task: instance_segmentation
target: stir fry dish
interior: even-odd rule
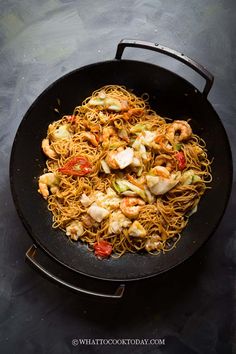
[[[147,252],[155,254],[173,249],[180,238],[182,230],[186,227],[190,216],[196,212],[200,200],[212,178],[211,173],[211,165],[207,155],[206,144],[199,136],[193,133],[190,120],[173,120],[161,117],[149,107],[147,94],[138,97],[131,91],[122,86],[109,85],[96,90],[79,106],[75,107],[73,114],[64,116],[48,126],[47,135],[42,142],[42,149],[46,157],[46,166],[44,172],[38,179],[38,191],[46,201],[53,218],[52,227],[62,229],[70,240],[83,242],[98,258],[119,257],[128,252]]]

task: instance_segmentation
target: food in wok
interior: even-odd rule
[[[197,211],[198,204],[212,178],[205,142],[191,130],[191,120],[173,120],[161,117],[149,107],[147,93],[139,97],[122,86],[109,85],[96,90],[79,106],[75,107],[73,114],[64,116],[48,126],[47,135],[42,142],[42,149],[47,158],[45,171],[39,178],[39,192],[47,202],[53,217],[52,227],[62,229],[71,240],[84,242],[100,258],[111,256],[118,257],[127,252],[145,251],[155,254],[173,249],[181,236],[181,232],[187,224],[190,216]]]

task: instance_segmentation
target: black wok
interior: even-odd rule
[[[181,263],[192,255],[210,236],[216,228],[224,212],[230,194],[232,179],[232,161],[230,147],[225,130],[217,114],[207,99],[207,95],[213,83],[213,77],[206,69],[182,54],[156,44],[145,42],[129,40],[122,40],[118,46],[115,59],[86,66],[71,72],[53,83],[39,96],[26,113],[16,134],[12,150],[10,166],[10,178],[13,197],[16,207],[21,218],[34,243],[57,261],[69,269],[87,276],[105,280],[122,281],[136,280],[156,275],[172,268]],[[148,254],[127,254],[117,260],[112,258],[100,261],[80,243],[71,243],[62,231],[52,229],[52,217],[47,208],[47,204],[37,192],[37,178],[42,172],[45,165],[45,157],[40,148],[42,139],[45,137],[48,124],[59,118],[54,111],[59,98],[61,102],[60,110],[62,114],[69,114],[73,112],[73,108],[78,105],[96,89],[108,84],[117,84],[124,85],[138,95],[147,92],[150,97],[150,105],[161,115],[168,116],[175,119],[190,117],[193,130],[206,141],[210,160],[213,158],[212,169],[213,180],[210,188],[202,198],[197,213],[192,216],[176,248],[170,252],[155,256]],[[124,48],[129,46],[144,48],[161,52],[183,62],[201,75],[207,81],[202,93],[190,83],[176,74],[156,65],[138,61],[121,59]],[[33,259],[32,251],[27,253],[28,258]]]

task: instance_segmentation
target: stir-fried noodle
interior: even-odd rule
[[[49,125],[46,138],[42,141],[42,148],[47,157],[45,174],[39,177],[39,191],[47,201],[49,210],[53,213],[53,228],[60,228],[73,240],[80,240],[88,244],[97,256],[104,257],[111,255],[120,256],[126,252],[135,252],[143,250],[153,253],[169,250],[174,247],[188,221],[190,215],[196,211],[199,201],[212,177],[205,142],[191,130],[191,121],[165,119],[149,108],[148,95],[138,97],[123,86],[109,85],[97,90],[79,106],[75,108],[72,115],[63,117]]]

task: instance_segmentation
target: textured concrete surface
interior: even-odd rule
[[[209,243],[191,260],[176,270],[155,280],[131,285],[124,300],[116,304],[107,304],[101,301],[81,297],[57,286],[44,279],[24,262],[24,255],[31,242],[17,215],[10,195],[8,168],[11,147],[18,126],[25,112],[38,95],[52,82],[63,74],[86,64],[110,59],[114,57],[117,44],[122,38],[133,38],[157,42],[182,52],[206,66],[215,75],[215,82],[209,96],[209,100],[221,118],[229,137],[235,162],[236,142],[235,138],[236,116],[236,51],[236,3],[232,0],[178,0],[125,0],[115,1],[111,0],[85,1],[55,0],[30,1],[2,0],[0,6],[0,155],[1,162],[0,177],[0,231],[0,353],[7,353],[106,353],[115,352],[130,353],[132,349],[139,353],[156,353],[207,354],[236,352],[235,317],[236,224],[235,219],[235,180],[230,202],[220,225]],[[136,346],[132,345],[121,346],[98,345],[94,346],[72,345],[72,338],[165,338],[165,345]],[[180,64],[151,52],[126,50],[125,57],[145,60],[168,67],[182,74],[197,85],[203,84],[195,75]]]

